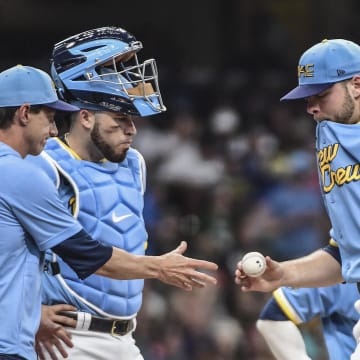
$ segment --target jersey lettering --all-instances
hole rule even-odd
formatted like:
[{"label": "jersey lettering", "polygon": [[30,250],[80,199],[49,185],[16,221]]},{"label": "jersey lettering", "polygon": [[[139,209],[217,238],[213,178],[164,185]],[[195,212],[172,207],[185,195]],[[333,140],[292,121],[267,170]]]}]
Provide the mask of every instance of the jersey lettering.
[{"label": "jersey lettering", "polygon": [[318,151],[318,160],[322,186],[325,193],[329,193],[336,185],[339,186],[349,183],[353,181],[360,181],[360,165],[359,163],[351,165],[351,164],[344,167],[340,167],[336,169],[331,169],[331,162],[336,158],[339,148],[339,144],[334,144],[326,147]]}]

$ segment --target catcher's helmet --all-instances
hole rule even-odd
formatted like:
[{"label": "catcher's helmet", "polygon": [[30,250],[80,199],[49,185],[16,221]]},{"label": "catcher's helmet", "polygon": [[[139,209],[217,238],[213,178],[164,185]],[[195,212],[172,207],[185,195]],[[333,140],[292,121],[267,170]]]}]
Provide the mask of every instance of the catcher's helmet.
[{"label": "catcher's helmet", "polygon": [[68,38],[54,45],[51,62],[51,74],[59,93],[65,100],[82,108],[93,110],[121,112],[132,115],[146,116],[161,113],[167,109],[163,104],[159,88],[156,63],[154,59],[147,60],[142,63],[138,62],[137,52],[142,49],[142,44],[131,34],[122,28],[114,27],[103,27],[86,31]]}]

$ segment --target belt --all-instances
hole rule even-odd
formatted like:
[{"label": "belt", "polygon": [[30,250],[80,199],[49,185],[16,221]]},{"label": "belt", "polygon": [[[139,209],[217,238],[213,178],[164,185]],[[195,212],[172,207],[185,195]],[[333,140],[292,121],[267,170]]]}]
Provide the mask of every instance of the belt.
[{"label": "belt", "polygon": [[[82,322],[81,327],[83,330],[87,330],[106,333],[110,333],[112,335],[117,335],[124,336],[135,328],[135,324],[134,319],[125,320],[121,320],[108,318],[104,318],[100,317],[90,314],[81,312],[66,311],[62,311],[58,314],[77,320],[79,323],[79,315],[85,315],[84,320],[86,316],[87,320],[82,321],[81,318],[80,320]],[[86,327],[82,326],[84,322],[88,323]]]}]

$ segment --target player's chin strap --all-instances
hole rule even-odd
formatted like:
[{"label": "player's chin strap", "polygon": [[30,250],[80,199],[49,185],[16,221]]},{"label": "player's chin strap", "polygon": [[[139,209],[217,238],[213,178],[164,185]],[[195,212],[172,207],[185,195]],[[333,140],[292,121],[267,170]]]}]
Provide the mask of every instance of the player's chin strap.
[{"label": "player's chin strap", "polygon": [[133,318],[137,315],[125,316],[121,316],[121,317],[110,314],[104,311],[78,294],[69,286],[61,275],[59,263],[57,261],[57,257],[55,253],[52,253],[52,258],[50,264],[52,272],[52,275],[56,277],[56,278],[62,286],[64,288],[73,296],[78,300],[96,312],[100,315],[104,317],[117,319],[124,320]]}]

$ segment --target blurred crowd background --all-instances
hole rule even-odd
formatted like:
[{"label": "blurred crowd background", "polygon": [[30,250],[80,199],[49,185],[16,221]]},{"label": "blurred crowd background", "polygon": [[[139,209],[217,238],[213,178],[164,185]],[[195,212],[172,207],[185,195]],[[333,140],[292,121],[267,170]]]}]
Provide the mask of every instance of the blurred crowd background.
[{"label": "blurred crowd background", "polygon": [[[302,256],[324,245],[328,238],[329,225],[319,193],[314,148],[314,121],[305,113],[305,102],[280,103],[279,98],[296,85],[296,69],[298,58],[305,49],[325,38],[346,38],[360,42],[360,28],[357,21],[360,11],[360,1],[311,0],[213,0],[153,1],[147,2],[84,0],[55,2],[42,0],[0,0],[0,39],[2,47],[0,62],[1,70],[19,63],[39,67],[48,72],[52,44],[66,37],[91,28],[111,25],[123,27],[143,42],[144,48],[138,55],[142,59],[153,57],[157,60],[162,95],[168,111],[162,115],[136,120],[138,132],[134,146],[142,152],[147,163],[148,171],[145,217],[149,234],[148,254],[160,254],[175,248],[182,239],[188,242],[188,255],[215,261],[220,265],[218,287],[189,293],[161,285],[159,281],[146,281],[144,304],[138,319],[136,338],[147,360],[267,360],[272,358],[255,327],[255,321],[269,294],[243,293],[233,283],[233,273],[236,263],[246,251],[260,251],[279,260]],[[317,360],[327,359],[318,322],[302,327],[310,354]]]}]

